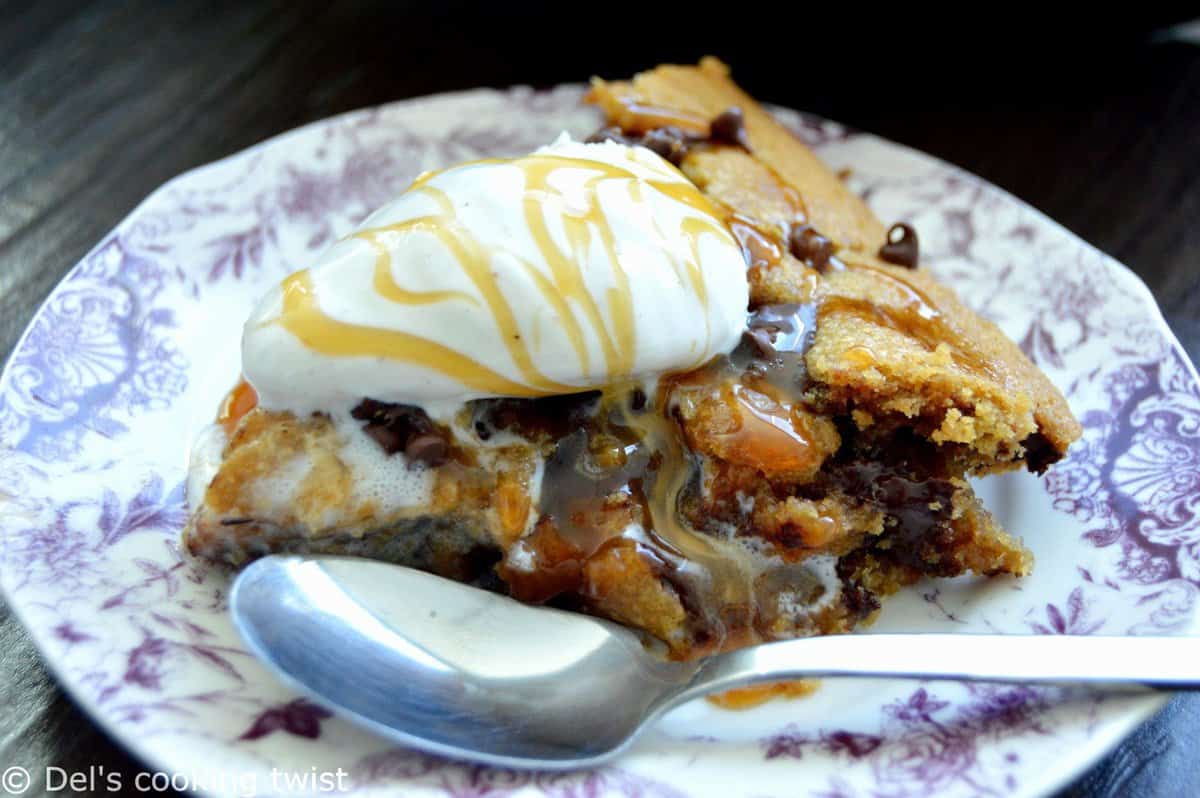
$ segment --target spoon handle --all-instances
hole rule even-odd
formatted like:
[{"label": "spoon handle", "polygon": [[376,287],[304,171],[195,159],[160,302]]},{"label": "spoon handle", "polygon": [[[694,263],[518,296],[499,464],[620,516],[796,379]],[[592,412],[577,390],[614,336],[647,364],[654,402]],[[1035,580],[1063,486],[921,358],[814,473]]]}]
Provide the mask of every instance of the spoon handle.
[{"label": "spoon handle", "polygon": [[793,678],[846,676],[1060,684],[1142,685],[1167,690],[1190,690],[1200,688],[1200,637],[1139,637],[959,634],[867,634],[826,636],[786,641],[731,652],[709,659],[672,703],[749,684]]}]

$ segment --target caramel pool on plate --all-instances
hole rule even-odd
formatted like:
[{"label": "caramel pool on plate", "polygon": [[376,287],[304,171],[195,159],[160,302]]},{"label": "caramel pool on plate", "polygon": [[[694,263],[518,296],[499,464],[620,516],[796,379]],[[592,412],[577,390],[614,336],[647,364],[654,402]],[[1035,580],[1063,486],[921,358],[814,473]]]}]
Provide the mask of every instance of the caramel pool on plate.
[{"label": "caramel pool on plate", "polygon": [[756,707],[776,698],[792,699],[805,697],[812,694],[819,686],[819,681],[812,679],[802,679],[767,683],[739,688],[708,696],[707,700],[718,707],[731,710],[743,710]]}]

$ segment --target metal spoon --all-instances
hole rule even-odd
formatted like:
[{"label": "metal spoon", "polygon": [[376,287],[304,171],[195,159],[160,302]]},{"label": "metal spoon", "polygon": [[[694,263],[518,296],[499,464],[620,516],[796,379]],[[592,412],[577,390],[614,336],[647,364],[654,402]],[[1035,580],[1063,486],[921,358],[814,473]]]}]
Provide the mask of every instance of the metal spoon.
[{"label": "metal spoon", "polygon": [[250,648],[288,683],[356,723],[403,744],[439,754],[504,766],[561,769],[593,766],[617,755],[654,719],[688,699],[759,682],[805,677],[856,676],[1020,682],[1135,684],[1190,690],[1200,684],[1200,646],[1194,638],[898,634],[824,636],[757,646],[695,662],[666,662],[648,651],[641,637],[619,625],[583,615],[536,607],[407,568],[354,558],[270,556],[253,563],[238,576],[229,599],[234,621]]}]

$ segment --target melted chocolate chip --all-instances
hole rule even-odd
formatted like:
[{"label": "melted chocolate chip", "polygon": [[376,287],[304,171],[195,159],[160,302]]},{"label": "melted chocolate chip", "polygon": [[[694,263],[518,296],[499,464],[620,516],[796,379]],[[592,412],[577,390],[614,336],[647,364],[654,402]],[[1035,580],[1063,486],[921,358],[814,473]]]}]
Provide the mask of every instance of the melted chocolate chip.
[{"label": "melted chocolate chip", "polygon": [[600,129],[586,139],[587,144],[613,141],[630,146],[637,145],[646,147],[679,168],[691,148],[707,140],[741,147],[749,150],[750,146],[741,109],[735,106],[728,109],[713,119],[710,124],[710,133],[707,137],[669,125],[650,130],[640,136],[627,134],[619,127],[611,126]]},{"label": "melted chocolate chip", "polygon": [[783,303],[758,306],[748,317],[747,326],[751,332],[762,332],[768,334],[772,351],[777,354],[782,352],[805,353],[811,344],[813,332],[815,328],[816,306],[811,304]]},{"label": "melted chocolate chip", "polygon": [[595,413],[600,395],[594,391],[589,392],[532,399],[501,398],[476,400],[470,403],[473,414],[473,427],[480,440],[486,440],[497,431],[503,430],[512,432],[528,440],[557,440],[582,427]]},{"label": "melted chocolate chip", "polygon": [[644,391],[640,388],[636,388],[631,392],[630,399],[630,406],[632,410],[641,412],[646,407],[647,401],[647,397]]},{"label": "melted chocolate chip", "polygon": [[891,263],[913,269],[917,267],[919,256],[919,244],[916,230],[906,223],[897,223],[888,230],[886,242],[880,249],[878,254],[880,258]]},{"label": "melted chocolate chip", "polygon": [[363,429],[389,456],[403,451],[412,466],[419,461],[431,466],[437,466],[445,462],[449,447],[444,435],[422,409],[415,406],[382,402],[367,398],[361,401],[351,412],[352,418],[364,422]]},{"label": "melted chocolate chip", "polygon": [[842,450],[824,466],[828,483],[861,500],[874,505],[887,516],[887,527],[878,547],[878,555],[931,575],[958,573],[952,560],[954,552],[952,517],[955,486],[946,475],[944,462],[936,447],[910,429],[899,429],[887,440],[867,441],[847,419],[840,419],[839,428],[843,441]]},{"label": "melted chocolate chip", "polygon": [[365,433],[370,437],[390,456],[404,449],[405,445],[401,433],[389,426],[381,424],[374,424],[368,423],[364,428]]},{"label": "melted chocolate chip", "polygon": [[748,329],[744,332],[744,339],[751,344],[760,356],[766,358],[773,358],[778,354],[773,345],[773,335],[768,331],[764,329]]},{"label": "melted chocolate chip", "polygon": [[861,620],[866,618],[880,608],[879,598],[854,578],[855,572],[860,564],[861,556],[857,551],[841,559],[837,563],[837,573],[842,582],[842,599],[848,610]]},{"label": "melted chocolate chip", "polygon": [[630,146],[644,146],[678,167],[694,144],[702,140],[701,137],[673,126],[666,126],[651,130],[640,136],[627,135],[618,127],[607,127],[597,131],[586,139],[586,143],[599,143],[611,141]]},{"label": "melted chocolate chip", "polygon": [[448,445],[445,439],[438,434],[430,433],[417,435],[409,440],[404,450],[406,456],[410,462],[423,462],[431,466],[441,465],[446,461],[448,453]]},{"label": "melted chocolate chip", "polygon": [[623,463],[615,466],[602,465],[591,451],[588,431],[580,428],[559,440],[544,466],[541,502],[543,515],[553,520],[559,532],[587,555],[595,552],[604,541],[596,536],[599,530],[588,522],[589,512],[601,507],[606,498],[642,476],[651,465],[651,457],[645,446],[636,445],[629,448]]},{"label": "melted chocolate chip", "polygon": [[1032,472],[1039,474],[1043,474],[1049,466],[1062,459],[1062,453],[1040,432],[1029,436],[1022,441],[1022,445],[1025,450],[1025,460],[1027,468]]},{"label": "melted chocolate chip", "polygon": [[644,135],[639,143],[664,158],[677,167],[681,164],[691,145],[695,142],[696,138],[675,127],[668,126],[651,130]]},{"label": "melted chocolate chip", "polygon": [[220,523],[223,526],[236,526],[254,522],[252,518],[231,518],[221,520]]},{"label": "melted chocolate chip", "polygon": [[744,115],[740,107],[734,106],[725,110],[710,122],[710,138],[714,141],[739,146],[749,151],[750,143],[745,128]]},{"label": "melted chocolate chip", "polygon": [[600,129],[588,137],[584,143],[602,143],[608,141],[614,141],[622,144],[631,145],[639,143],[636,138],[626,136],[619,127],[612,126]]},{"label": "melted chocolate chip", "polygon": [[505,592],[505,587],[496,571],[496,567],[502,558],[502,553],[498,549],[485,546],[475,546],[469,550],[461,560],[462,568],[464,572],[462,580],[482,589],[501,593]]},{"label": "melted chocolate chip", "polygon": [[822,272],[826,271],[834,251],[833,245],[831,240],[819,234],[815,229],[808,225],[797,225],[792,227],[789,234],[789,248],[792,255],[798,259],[807,263],[814,268]]},{"label": "melted chocolate chip", "polygon": [[391,404],[368,398],[364,398],[360,403],[353,408],[351,412],[352,417],[361,421],[371,421],[380,419],[386,416],[392,416],[409,409],[420,411],[417,407],[397,404]]},{"label": "melted chocolate chip", "polygon": [[837,471],[836,480],[846,493],[866,499],[877,505],[897,522],[894,534],[903,542],[891,548],[907,554],[921,552],[930,533],[949,520],[954,487],[948,480],[916,473],[909,468],[907,463],[885,463],[874,459],[855,461],[843,464]]},{"label": "melted chocolate chip", "polygon": [[802,392],[808,383],[805,356],[812,343],[816,318],[816,305],[788,303],[760,306],[748,315],[746,332],[741,346],[734,352],[733,359],[736,364],[757,372],[771,384],[794,396]]}]

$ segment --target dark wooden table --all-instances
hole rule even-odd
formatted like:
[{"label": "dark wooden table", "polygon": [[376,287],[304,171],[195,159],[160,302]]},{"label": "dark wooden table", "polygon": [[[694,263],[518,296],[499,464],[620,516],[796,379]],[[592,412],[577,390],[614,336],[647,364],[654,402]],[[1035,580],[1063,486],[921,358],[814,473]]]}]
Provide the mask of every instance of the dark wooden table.
[{"label": "dark wooden table", "polygon": [[[1147,281],[1193,360],[1200,354],[1200,47],[1161,33],[1178,15],[1126,9],[1116,20],[1060,22],[1011,12],[975,25],[898,8],[867,25],[860,9],[803,10],[803,15],[733,13],[692,20],[687,8],[578,7],[493,3],[488,11],[468,4],[346,3],[331,6],[259,0],[227,5],[199,2],[70,3],[34,0],[0,3],[0,354],[7,355],[39,303],[71,265],[153,188],[183,170],[218,158],[294,126],[342,111],[409,96],[481,85],[581,81],[594,72],[618,77],[661,60],[691,60],[711,50],[733,64],[740,81],[763,99],[823,114],[936,154],[1007,188],[1134,269]],[[85,771],[92,764],[132,774],[139,768],[63,696],[9,611],[0,603],[0,765]],[[1200,699],[1180,696],[1063,796],[1192,796],[1200,792]]]}]

